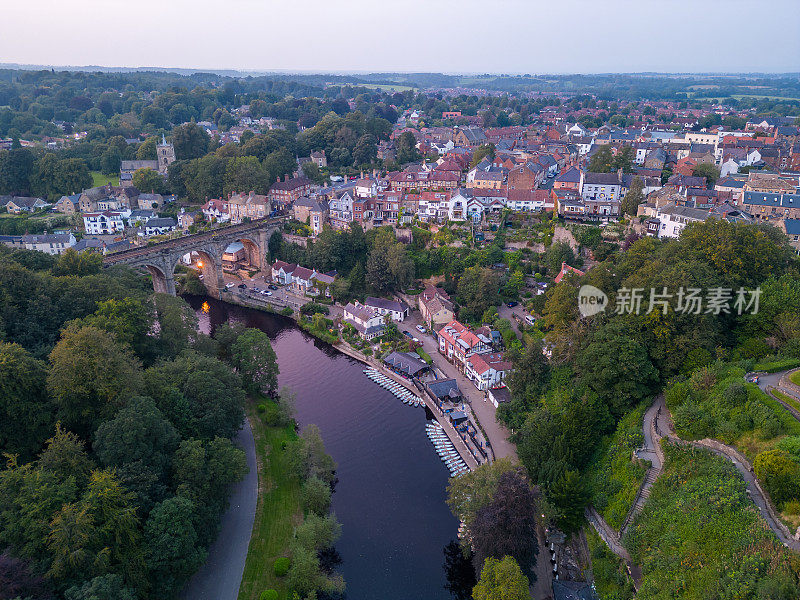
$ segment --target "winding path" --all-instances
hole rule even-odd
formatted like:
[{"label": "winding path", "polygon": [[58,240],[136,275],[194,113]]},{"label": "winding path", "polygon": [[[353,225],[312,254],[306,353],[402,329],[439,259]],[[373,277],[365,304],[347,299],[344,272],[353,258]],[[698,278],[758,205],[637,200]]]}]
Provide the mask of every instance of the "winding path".
[{"label": "winding path", "polygon": [[[638,566],[632,563],[630,555],[621,543],[621,538],[635,518],[643,509],[652,487],[663,469],[665,460],[661,443],[661,438],[667,438],[672,444],[705,449],[732,462],[745,481],[748,494],[768,526],[780,541],[787,547],[800,552],[800,528],[794,536],[786,525],[781,521],[775,508],[753,473],[753,469],[748,460],[737,450],[716,440],[708,439],[689,441],[679,438],[674,430],[670,413],[665,403],[663,394],[660,394],[645,414],[643,425],[645,446],[636,452],[638,457],[650,460],[653,466],[649,469],[619,534],[611,528],[593,507],[588,507],[585,514],[588,521],[611,550],[625,562],[637,588],[641,577],[641,572]],[[763,390],[768,392],[776,381],[780,383],[781,390],[800,399],[800,388],[789,383],[794,389],[786,385],[788,373],[781,373],[759,382]],[[789,409],[797,418],[796,411]]]},{"label": "winding path", "polygon": [[258,492],[258,472],[256,464],[254,439],[248,420],[245,419],[244,425],[235,438],[235,443],[245,451],[248,472],[242,480],[233,485],[228,508],[222,517],[218,536],[209,548],[207,560],[186,585],[180,596],[182,600],[237,600],[254,521]]}]

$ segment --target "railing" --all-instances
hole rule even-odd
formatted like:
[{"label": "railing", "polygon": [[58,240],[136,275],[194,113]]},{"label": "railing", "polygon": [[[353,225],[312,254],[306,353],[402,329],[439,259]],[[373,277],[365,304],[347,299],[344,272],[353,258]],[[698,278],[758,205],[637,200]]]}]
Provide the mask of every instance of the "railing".
[{"label": "railing", "polygon": [[262,219],[254,220],[249,222],[182,237],[169,240],[150,245],[133,248],[106,255],[103,262],[109,264],[140,256],[145,256],[163,250],[167,250],[198,242],[211,240],[215,238],[257,229],[265,225],[281,224],[282,219],[267,217]]}]

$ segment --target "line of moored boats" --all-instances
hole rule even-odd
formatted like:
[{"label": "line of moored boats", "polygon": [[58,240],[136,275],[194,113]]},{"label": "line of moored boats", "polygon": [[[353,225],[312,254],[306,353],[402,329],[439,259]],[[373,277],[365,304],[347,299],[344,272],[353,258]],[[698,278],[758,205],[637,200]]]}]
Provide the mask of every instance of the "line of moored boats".
[{"label": "line of moored boats", "polygon": [[399,384],[389,377],[385,376],[376,369],[370,367],[364,370],[365,375],[379,385],[391,392],[406,404],[416,407],[423,405],[422,399],[409,391],[403,385]]},{"label": "line of moored boats", "polygon": [[429,438],[434,445],[437,453],[450,471],[452,477],[460,476],[469,470],[467,465],[456,450],[451,441],[440,425],[436,423],[426,423],[426,431]]},{"label": "line of moored boats", "polygon": [[[435,423],[426,423],[426,432],[441,459],[450,472],[452,478],[466,473],[469,469],[440,425]],[[391,392],[406,404],[416,407],[425,405],[423,400],[403,386],[374,368],[368,367],[363,371],[366,376],[379,385]]]}]

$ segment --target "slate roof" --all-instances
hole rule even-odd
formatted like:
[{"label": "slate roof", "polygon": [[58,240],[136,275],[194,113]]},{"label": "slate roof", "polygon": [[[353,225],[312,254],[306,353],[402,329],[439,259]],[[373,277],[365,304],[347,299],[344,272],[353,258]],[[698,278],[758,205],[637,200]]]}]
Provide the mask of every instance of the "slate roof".
[{"label": "slate roof", "polygon": [[420,358],[417,354],[409,352],[393,352],[383,360],[385,363],[393,367],[395,370],[400,371],[412,377],[424,370],[428,368],[428,364]]}]

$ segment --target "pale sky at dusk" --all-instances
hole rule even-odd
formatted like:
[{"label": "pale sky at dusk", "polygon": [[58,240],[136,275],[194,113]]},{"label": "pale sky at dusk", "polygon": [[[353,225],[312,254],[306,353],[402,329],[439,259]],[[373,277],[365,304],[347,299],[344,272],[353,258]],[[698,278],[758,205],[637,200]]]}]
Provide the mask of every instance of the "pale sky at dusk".
[{"label": "pale sky at dusk", "polygon": [[180,67],[184,68],[315,71],[407,71],[536,73],[670,71],[777,72],[800,71],[800,0],[559,0],[278,0],[0,0],[0,62],[29,64]]}]

